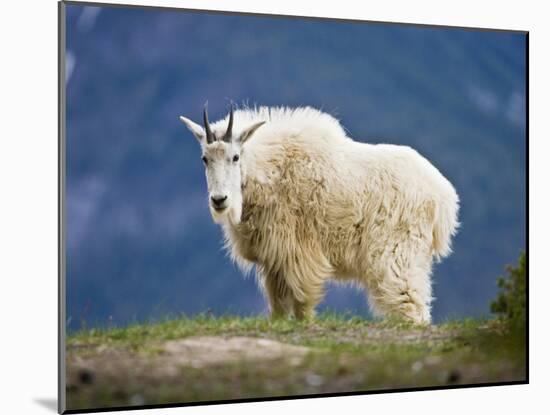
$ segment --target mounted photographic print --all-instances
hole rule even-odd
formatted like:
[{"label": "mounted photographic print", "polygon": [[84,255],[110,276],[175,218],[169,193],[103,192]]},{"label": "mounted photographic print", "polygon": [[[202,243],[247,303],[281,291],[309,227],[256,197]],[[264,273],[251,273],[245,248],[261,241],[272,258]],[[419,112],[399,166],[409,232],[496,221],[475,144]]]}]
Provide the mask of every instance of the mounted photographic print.
[{"label": "mounted photographic print", "polygon": [[528,32],[107,4],[59,2],[60,232],[60,337],[59,412],[143,408],[527,383],[527,153],[528,137],[527,88]]}]

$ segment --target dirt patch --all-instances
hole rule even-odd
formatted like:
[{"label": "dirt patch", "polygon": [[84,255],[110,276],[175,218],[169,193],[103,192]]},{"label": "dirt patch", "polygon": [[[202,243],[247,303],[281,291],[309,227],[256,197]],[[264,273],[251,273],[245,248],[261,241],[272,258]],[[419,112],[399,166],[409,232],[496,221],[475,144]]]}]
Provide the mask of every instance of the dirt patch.
[{"label": "dirt patch", "polygon": [[163,347],[163,357],[168,357],[174,364],[182,366],[191,366],[197,368],[214,365],[238,362],[248,362],[287,359],[290,364],[298,365],[309,351],[306,347],[291,345],[268,339],[249,337],[225,337],[205,336],[203,337],[193,337],[180,340],[174,340],[166,342]]},{"label": "dirt patch", "polygon": [[124,347],[88,345],[86,347],[79,345],[71,345],[68,349],[68,370],[69,383],[81,383],[82,373],[99,374],[99,378],[116,378],[125,373],[136,377],[161,380],[180,376],[184,368],[200,369],[208,367],[238,364],[245,366],[253,366],[261,363],[269,365],[273,362],[291,367],[300,365],[310,349],[306,347],[293,345],[270,339],[241,336],[196,336],[182,339],[172,340],[156,344],[151,349],[152,354],[144,354]]}]

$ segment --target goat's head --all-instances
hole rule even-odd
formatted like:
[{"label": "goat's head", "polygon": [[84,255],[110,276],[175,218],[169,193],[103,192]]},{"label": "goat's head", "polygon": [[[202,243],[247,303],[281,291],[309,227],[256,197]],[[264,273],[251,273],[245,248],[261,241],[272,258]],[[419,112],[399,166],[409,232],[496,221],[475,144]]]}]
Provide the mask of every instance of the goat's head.
[{"label": "goat's head", "polygon": [[212,128],[208,119],[207,108],[205,104],[203,115],[204,128],[181,115],[180,119],[199,141],[202,151],[202,160],[205,167],[209,198],[210,211],[215,222],[222,222],[227,218],[236,224],[240,222],[243,201],[241,188],[242,182],[241,155],[243,145],[265,121],[255,123],[248,126],[239,126],[240,131],[236,132],[233,124],[234,116],[233,104],[226,122],[216,123],[216,128]]}]

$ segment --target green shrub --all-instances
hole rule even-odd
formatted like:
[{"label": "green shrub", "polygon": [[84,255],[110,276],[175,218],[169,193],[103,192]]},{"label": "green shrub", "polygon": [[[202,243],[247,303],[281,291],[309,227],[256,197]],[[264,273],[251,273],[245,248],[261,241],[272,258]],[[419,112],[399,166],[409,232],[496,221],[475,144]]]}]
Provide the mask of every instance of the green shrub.
[{"label": "green shrub", "polygon": [[500,277],[497,282],[500,291],[496,299],[491,304],[491,311],[501,316],[514,328],[523,328],[526,324],[526,257],[525,252],[521,252],[517,267],[509,265],[506,269],[508,273],[507,277]]}]

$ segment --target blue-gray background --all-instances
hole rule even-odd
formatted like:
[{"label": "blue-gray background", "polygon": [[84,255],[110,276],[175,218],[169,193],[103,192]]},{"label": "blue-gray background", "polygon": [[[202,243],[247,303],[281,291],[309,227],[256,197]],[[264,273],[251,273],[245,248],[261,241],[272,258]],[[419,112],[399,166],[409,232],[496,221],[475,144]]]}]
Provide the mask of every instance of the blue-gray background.
[{"label": "blue-gray background", "polygon": [[[453,255],[435,267],[435,320],[486,314],[496,291],[496,280],[506,264],[515,262],[525,243],[525,129],[525,35],[512,33],[253,16],[228,15],[132,8],[67,6],[66,84],[67,90],[67,311],[69,330],[86,325],[124,324],[198,312],[252,314],[263,313],[267,308],[252,278],[245,279],[221,250],[221,231],[209,218],[199,145],[178,119],[180,113],[199,121],[202,105],[208,100],[212,120],[224,115],[229,100],[267,105],[311,105],[337,115],[355,140],[411,145],[433,162],[455,185],[461,198],[461,229],[455,240]],[[364,296],[352,289],[331,286],[322,307],[369,316]]]}]

